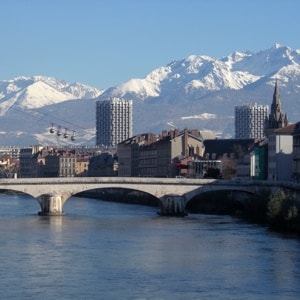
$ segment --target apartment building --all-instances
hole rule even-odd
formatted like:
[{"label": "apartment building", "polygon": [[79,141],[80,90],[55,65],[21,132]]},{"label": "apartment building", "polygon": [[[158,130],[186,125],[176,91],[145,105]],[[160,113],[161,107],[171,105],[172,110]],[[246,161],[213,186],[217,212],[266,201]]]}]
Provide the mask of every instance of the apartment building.
[{"label": "apartment building", "polygon": [[255,103],[255,104],[244,105],[235,107],[235,138],[238,139],[264,138],[264,133],[265,123],[269,113],[269,109],[268,105],[259,105]]},{"label": "apartment building", "polygon": [[87,176],[88,172],[89,162],[89,158],[87,157],[78,157],[77,155],[76,160],[76,172],[75,170],[76,176],[83,176],[81,177]]},{"label": "apartment building", "polygon": [[204,143],[205,149],[204,158],[207,160],[220,160],[222,163],[222,174],[224,179],[229,179],[237,176],[242,177],[250,177],[250,167],[249,154],[252,150],[257,141],[256,139],[213,139],[211,140],[205,140]]},{"label": "apartment building", "polygon": [[53,152],[48,154],[45,158],[44,175],[44,177],[72,177],[76,175],[76,156],[74,153],[62,152]]},{"label": "apartment building", "polygon": [[140,155],[139,150],[140,148],[154,143],[158,140],[158,136],[152,133],[143,133],[145,134],[140,134],[132,137],[118,144],[117,148],[118,158],[118,176],[140,176],[139,165],[139,161]]},{"label": "apartment building", "polygon": [[115,154],[109,152],[105,152],[100,154],[92,156],[89,161],[88,174],[88,176],[94,177],[97,176],[107,177],[108,176],[117,176],[118,170],[117,158]]},{"label": "apartment building", "polygon": [[115,147],[121,142],[127,139],[132,136],[132,111],[133,107],[132,100],[128,100],[117,98],[111,98],[107,100],[98,100],[96,103],[96,145],[98,146]]},{"label": "apartment building", "polygon": [[39,177],[40,175],[41,168],[39,162],[39,155],[42,148],[41,146],[33,146],[35,147],[22,148],[20,149],[19,156],[19,162],[20,160],[19,167],[19,176],[23,178],[26,178]]},{"label": "apartment building", "polygon": [[179,161],[188,157],[199,156],[203,155],[204,150],[202,137],[200,131],[186,129],[182,131],[177,130],[163,131],[161,135],[157,136],[150,134],[132,138],[119,144],[117,149],[119,164],[119,176],[131,176],[154,177],[173,177],[177,175],[178,170],[176,166]]}]

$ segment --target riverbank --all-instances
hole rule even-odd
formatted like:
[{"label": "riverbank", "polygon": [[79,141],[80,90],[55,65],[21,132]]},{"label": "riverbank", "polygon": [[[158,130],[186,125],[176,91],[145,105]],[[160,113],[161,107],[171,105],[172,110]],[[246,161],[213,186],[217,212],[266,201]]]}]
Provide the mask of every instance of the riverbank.
[{"label": "riverbank", "polygon": [[263,226],[267,226],[273,230],[284,232],[295,233],[300,234],[300,204],[299,199],[295,199],[289,195],[286,195],[281,191],[273,195],[263,193],[259,196],[250,195],[239,193],[233,193],[230,191],[224,191],[222,192],[211,192],[194,198],[187,206],[188,211],[206,214],[224,214],[236,216],[252,223],[256,223]]}]

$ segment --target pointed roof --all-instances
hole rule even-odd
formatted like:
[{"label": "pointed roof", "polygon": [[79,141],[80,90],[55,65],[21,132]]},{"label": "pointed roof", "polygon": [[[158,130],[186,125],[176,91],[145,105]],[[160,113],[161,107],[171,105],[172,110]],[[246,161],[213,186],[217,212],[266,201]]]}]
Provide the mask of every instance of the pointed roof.
[{"label": "pointed roof", "polygon": [[271,106],[271,110],[267,124],[267,129],[275,129],[284,127],[288,125],[288,120],[287,115],[282,112],[281,102],[277,79],[276,79],[274,91],[273,96],[273,100]]},{"label": "pointed roof", "polygon": [[282,118],[281,113],[281,102],[277,79],[276,79],[274,91],[273,96],[273,101],[271,107],[271,113],[275,116],[278,121],[281,116]]}]

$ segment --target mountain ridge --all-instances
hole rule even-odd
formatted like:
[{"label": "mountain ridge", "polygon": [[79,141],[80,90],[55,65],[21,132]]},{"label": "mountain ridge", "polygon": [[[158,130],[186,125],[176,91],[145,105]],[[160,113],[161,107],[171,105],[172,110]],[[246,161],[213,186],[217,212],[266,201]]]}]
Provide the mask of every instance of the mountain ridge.
[{"label": "mountain ridge", "polygon": [[283,109],[287,114],[291,123],[300,120],[299,106],[300,80],[300,51],[276,44],[272,48],[255,53],[249,52],[235,52],[223,58],[213,58],[207,55],[191,55],[186,58],[173,61],[152,71],[143,78],[136,78],[105,90],[101,90],[78,83],[72,84],[47,76],[20,77],[10,80],[0,81],[0,145],[4,142],[9,144],[64,143],[69,141],[59,140],[48,132],[52,123],[65,129],[76,131],[78,144],[95,144],[95,101],[113,97],[129,99],[134,100],[133,124],[134,134],[146,132],[158,133],[165,129],[178,128],[188,128],[214,131],[221,137],[234,137],[234,106],[255,102],[259,104],[271,105],[275,80],[278,80]]}]

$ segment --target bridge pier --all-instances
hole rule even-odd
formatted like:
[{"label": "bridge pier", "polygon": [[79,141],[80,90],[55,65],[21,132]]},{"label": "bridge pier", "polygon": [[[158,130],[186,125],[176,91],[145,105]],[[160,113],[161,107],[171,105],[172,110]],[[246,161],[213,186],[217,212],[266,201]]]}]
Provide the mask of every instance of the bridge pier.
[{"label": "bridge pier", "polygon": [[185,201],[183,197],[182,196],[174,195],[164,195],[160,200],[160,210],[159,215],[166,216],[183,216],[187,215],[185,211]]},{"label": "bridge pier", "polygon": [[38,213],[39,215],[52,216],[57,216],[62,215],[64,214],[62,210],[63,205],[62,200],[60,195],[52,194],[45,194],[41,196],[38,198],[41,207],[41,211]]}]

